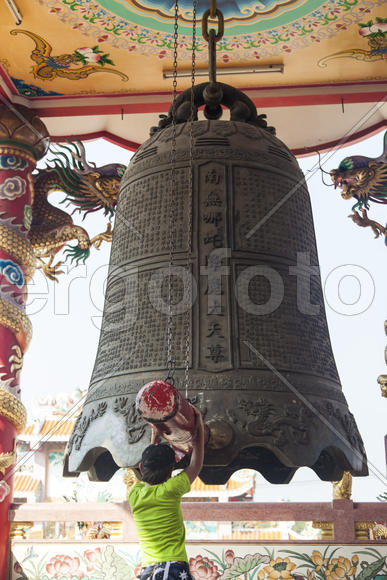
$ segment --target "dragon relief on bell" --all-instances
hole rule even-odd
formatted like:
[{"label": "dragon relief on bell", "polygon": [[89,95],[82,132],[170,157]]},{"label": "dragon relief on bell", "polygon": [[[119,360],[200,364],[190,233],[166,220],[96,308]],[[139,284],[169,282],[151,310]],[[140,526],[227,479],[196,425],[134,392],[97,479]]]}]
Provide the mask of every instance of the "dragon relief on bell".
[{"label": "dragon relief on bell", "polygon": [[129,443],[135,443],[143,437],[146,429],[146,424],[138,412],[134,401],[129,401],[129,397],[118,397],[114,402],[114,406],[113,408],[114,412],[122,414],[125,418],[126,430]]},{"label": "dragon relief on bell", "polygon": [[276,405],[268,399],[260,397],[254,402],[242,398],[237,401],[237,406],[238,412],[232,409],[226,412],[232,423],[239,423],[242,429],[246,430],[250,434],[257,438],[271,438],[274,444],[282,447],[291,442],[295,442],[302,445],[308,443],[310,435],[310,423],[313,413],[303,404],[288,403]]}]

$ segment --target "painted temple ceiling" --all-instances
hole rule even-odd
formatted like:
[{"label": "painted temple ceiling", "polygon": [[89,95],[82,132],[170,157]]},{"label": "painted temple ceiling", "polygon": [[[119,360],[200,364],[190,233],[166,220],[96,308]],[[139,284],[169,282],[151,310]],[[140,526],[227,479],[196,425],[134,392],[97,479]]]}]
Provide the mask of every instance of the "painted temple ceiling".
[{"label": "painted temple ceiling", "polygon": [[[167,112],[171,99],[172,79],[163,77],[164,72],[172,69],[174,15],[174,0],[14,0],[23,19],[18,26],[4,0],[0,0],[0,90],[4,99],[36,109],[54,136],[108,133],[129,144],[142,142],[148,137],[148,129],[157,122],[158,114]],[[383,0],[219,0],[217,5],[225,16],[225,34],[217,46],[217,69],[224,73],[242,66],[283,65],[283,72],[259,74],[226,74],[218,80],[244,89],[290,147],[296,150],[334,142],[349,134],[356,137],[382,126],[386,120],[386,105],[382,103],[387,91],[387,11]],[[191,69],[193,17],[191,0],[179,0],[178,68],[182,71]],[[197,1],[197,17],[196,70],[207,70],[207,47],[201,35],[201,17],[210,4],[202,0]],[[188,78],[178,78],[178,91],[187,88],[192,81]]]}]

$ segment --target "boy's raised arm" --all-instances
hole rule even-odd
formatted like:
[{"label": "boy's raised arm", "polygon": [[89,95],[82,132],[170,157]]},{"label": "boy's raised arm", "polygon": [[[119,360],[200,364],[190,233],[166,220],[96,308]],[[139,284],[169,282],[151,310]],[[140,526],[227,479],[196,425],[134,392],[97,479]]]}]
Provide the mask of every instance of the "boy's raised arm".
[{"label": "boy's raised arm", "polygon": [[160,440],[160,434],[157,428],[154,424],[151,424],[152,431],[151,438],[151,444],[155,444],[155,445],[159,444]]},{"label": "boy's raised arm", "polygon": [[200,412],[197,408],[193,407],[196,419],[196,429],[195,436],[193,442],[193,446],[190,463],[188,467],[184,470],[186,473],[191,483],[193,482],[200,472],[202,468],[203,464],[204,454],[204,426],[202,416]]}]

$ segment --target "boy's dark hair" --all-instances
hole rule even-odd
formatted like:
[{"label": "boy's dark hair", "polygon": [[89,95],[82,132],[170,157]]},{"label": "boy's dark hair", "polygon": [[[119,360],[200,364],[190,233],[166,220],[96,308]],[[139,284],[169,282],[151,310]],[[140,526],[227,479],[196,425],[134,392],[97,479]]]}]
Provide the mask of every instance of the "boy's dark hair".
[{"label": "boy's dark hair", "polygon": [[142,455],[142,480],[151,485],[154,485],[165,482],[170,476],[172,468],[175,464],[175,454],[172,448],[166,444],[161,444],[157,445],[151,444],[144,451]]}]

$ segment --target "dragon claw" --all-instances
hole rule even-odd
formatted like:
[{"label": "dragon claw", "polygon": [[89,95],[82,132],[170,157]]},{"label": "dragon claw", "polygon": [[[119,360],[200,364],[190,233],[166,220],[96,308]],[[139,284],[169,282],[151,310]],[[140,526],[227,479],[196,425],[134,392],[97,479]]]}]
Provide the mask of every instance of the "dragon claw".
[{"label": "dragon claw", "polygon": [[53,265],[52,264],[54,258],[55,257],[51,256],[47,264],[40,258],[38,258],[38,268],[41,269],[47,278],[53,281],[58,282],[57,276],[65,272],[57,269],[65,262],[60,261]]},{"label": "dragon claw", "polygon": [[101,245],[103,241],[109,242],[113,241],[112,240],[113,233],[112,228],[110,221],[107,225],[107,228],[105,232],[99,234],[90,240],[90,245],[95,247],[96,249],[100,249]]}]

